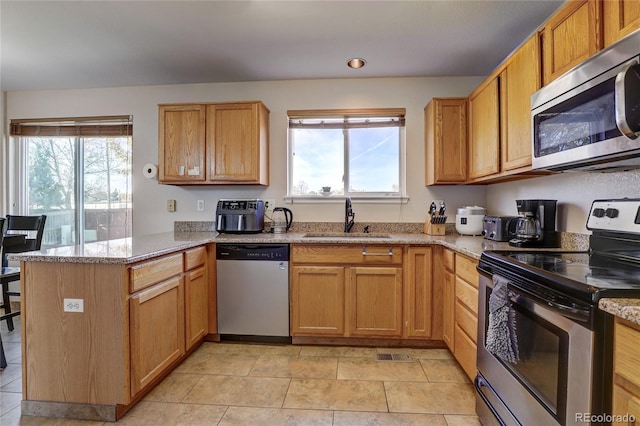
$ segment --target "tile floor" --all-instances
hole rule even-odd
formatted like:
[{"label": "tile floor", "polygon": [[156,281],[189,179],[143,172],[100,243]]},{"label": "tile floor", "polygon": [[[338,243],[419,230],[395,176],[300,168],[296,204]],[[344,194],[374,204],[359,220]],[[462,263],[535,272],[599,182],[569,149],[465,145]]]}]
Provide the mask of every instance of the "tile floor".
[{"label": "tile floor", "polygon": [[[229,343],[205,343],[116,424],[125,425],[340,425],[480,425],[474,410],[475,403],[473,387],[450,353],[443,349],[398,349],[241,344]],[[0,424],[4,426],[23,425],[98,425],[102,422],[76,421],[20,415],[21,387],[20,325],[18,320],[15,332],[8,333],[5,323],[0,324],[0,329],[9,366],[0,373]],[[376,361],[376,353],[407,353],[411,361]]]}]

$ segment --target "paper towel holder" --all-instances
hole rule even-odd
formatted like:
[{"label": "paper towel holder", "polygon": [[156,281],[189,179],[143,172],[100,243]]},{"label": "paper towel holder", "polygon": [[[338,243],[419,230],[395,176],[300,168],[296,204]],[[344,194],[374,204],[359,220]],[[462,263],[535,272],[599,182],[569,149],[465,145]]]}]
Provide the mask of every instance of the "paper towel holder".
[{"label": "paper towel holder", "polygon": [[144,166],[143,170],[143,174],[145,178],[150,179],[155,179],[157,176],[157,172],[158,170],[156,165],[154,164],[148,163]]}]

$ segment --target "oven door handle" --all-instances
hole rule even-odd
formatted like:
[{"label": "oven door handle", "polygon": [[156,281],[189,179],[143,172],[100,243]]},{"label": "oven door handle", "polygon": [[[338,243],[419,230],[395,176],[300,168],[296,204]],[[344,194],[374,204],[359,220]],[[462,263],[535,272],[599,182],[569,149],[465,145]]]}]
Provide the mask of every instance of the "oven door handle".
[{"label": "oven door handle", "polygon": [[627,97],[632,93],[632,89],[627,87],[627,75],[636,67],[635,74],[640,73],[640,66],[637,59],[627,64],[616,76],[614,89],[615,101],[615,118],[618,129],[629,139],[635,139],[639,136],[636,132],[640,131],[640,129],[632,129],[627,116]]},{"label": "oven door handle", "polygon": [[[554,301],[549,300],[546,298],[530,293],[519,288],[516,288],[512,285],[507,285],[508,289],[516,295],[529,301],[533,305],[537,304],[542,305],[553,310],[559,314],[570,319],[584,323],[588,323],[590,319],[590,311],[579,307],[571,306]],[[518,300],[518,296],[512,299],[512,303],[515,303],[523,305],[522,300]],[[531,309],[530,305],[527,309]]]}]

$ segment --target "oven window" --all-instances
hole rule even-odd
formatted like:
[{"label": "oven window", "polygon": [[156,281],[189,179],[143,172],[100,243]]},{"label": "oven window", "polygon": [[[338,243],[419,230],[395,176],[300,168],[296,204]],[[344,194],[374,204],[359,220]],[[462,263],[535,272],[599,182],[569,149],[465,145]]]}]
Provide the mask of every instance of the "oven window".
[{"label": "oven window", "polygon": [[[550,323],[519,303],[522,299],[512,299],[511,307],[515,313],[516,332],[518,348],[518,360],[514,362],[508,362],[500,358],[496,357],[523,385],[558,421],[565,418],[569,337],[566,332]],[[487,311],[491,289],[487,287]],[[487,330],[485,328],[485,342]]]},{"label": "oven window", "polygon": [[595,143],[616,137],[621,135],[615,120],[615,99],[614,92],[615,76],[587,90],[534,116],[534,144],[535,156],[539,157]]}]

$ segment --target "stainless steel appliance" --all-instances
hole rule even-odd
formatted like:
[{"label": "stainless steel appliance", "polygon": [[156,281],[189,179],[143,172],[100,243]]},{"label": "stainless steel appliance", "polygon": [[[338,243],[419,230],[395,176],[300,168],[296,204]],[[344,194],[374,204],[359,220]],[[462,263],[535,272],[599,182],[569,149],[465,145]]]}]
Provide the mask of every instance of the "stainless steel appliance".
[{"label": "stainless steel appliance", "polygon": [[614,171],[640,167],[640,86],[640,31],[639,29],[571,70],[533,94],[531,98],[533,147],[532,167],[536,169],[557,170],[591,170]]},{"label": "stainless steel appliance", "polygon": [[285,244],[226,244],[216,244],[217,274],[217,309],[218,331],[222,339],[258,341],[279,341],[290,342],[289,321],[289,289],[288,280],[289,246]]},{"label": "stainless steel appliance", "polygon": [[497,241],[508,241],[514,237],[517,222],[519,218],[518,216],[484,216],[483,221],[483,225],[482,236],[486,239]]},{"label": "stainless steel appliance", "polygon": [[560,243],[560,235],[556,230],[556,214],[557,200],[547,200],[531,199],[529,200],[516,200],[517,211],[520,216],[516,223],[515,234],[515,238],[508,241],[510,245],[518,247],[547,247],[545,248],[559,247]]},{"label": "stainless steel appliance", "polygon": [[477,395],[476,409],[483,424],[530,425],[580,425],[590,415],[605,419],[611,414],[613,317],[597,308],[599,299],[605,297],[640,297],[640,199],[598,200],[593,202],[586,227],[592,231],[589,252],[527,251],[488,251],[482,254],[478,268],[480,273],[479,291],[477,355],[478,373],[475,383]]},{"label": "stainless steel appliance", "polygon": [[291,210],[287,208],[281,207],[277,207],[273,209],[272,218],[272,229],[274,233],[278,234],[287,232],[290,228],[292,224],[293,218],[293,214]]},{"label": "stainless steel appliance", "polygon": [[222,233],[248,234],[262,232],[264,228],[264,201],[260,199],[220,199],[217,204],[216,215],[216,231]]}]

